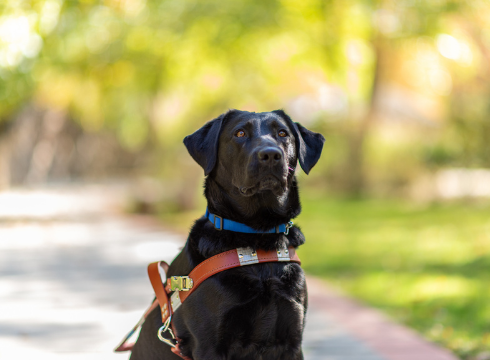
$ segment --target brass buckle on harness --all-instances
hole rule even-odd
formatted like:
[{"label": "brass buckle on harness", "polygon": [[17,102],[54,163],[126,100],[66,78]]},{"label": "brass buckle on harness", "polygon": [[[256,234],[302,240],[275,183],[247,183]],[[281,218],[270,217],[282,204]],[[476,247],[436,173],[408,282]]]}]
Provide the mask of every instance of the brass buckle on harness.
[{"label": "brass buckle on harness", "polygon": [[[159,329],[157,332],[157,335],[160,341],[161,341],[172,347],[176,347],[177,343],[176,339],[175,341],[175,336],[170,326],[170,324],[172,316],[169,316],[169,317],[165,322]],[[171,339],[166,339],[163,335],[167,330],[171,336]]]},{"label": "brass buckle on harness", "polygon": [[171,291],[189,291],[193,286],[193,279],[187,276],[172,276],[170,279],[170,283]]}]

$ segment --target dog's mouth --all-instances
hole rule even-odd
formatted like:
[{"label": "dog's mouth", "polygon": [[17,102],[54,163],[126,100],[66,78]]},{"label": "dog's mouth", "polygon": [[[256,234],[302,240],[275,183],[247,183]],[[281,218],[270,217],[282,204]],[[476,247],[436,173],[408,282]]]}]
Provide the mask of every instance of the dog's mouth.
[{"label": "dog's mouth", "polygon": [[239,188],[241,194],[245,196],[251,196],[255,194],[260,192],[271,191],[275,194],[278,195],[282,193],[286,190],[286,185],[285,181],[281,181],[273,175],[269,175],[262,178],[258,183],[253,186],[249,187],[244,186]]},{"label": "dog's mouth", "polygon": [[273,176],[266,176],[259,182],[258,186],[258,190],[261,191],[268,190],[272,190],[276,188],[281,186],[281,182],[276,178]]}]

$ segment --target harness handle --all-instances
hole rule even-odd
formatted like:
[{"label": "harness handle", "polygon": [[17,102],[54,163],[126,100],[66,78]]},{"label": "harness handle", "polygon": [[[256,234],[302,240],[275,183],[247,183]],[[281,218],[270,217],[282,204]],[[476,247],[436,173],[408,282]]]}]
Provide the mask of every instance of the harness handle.
[{"label": "harness handle", "polygon": [[166,278],[166,274],[170,266],[164,261],[155,262],[148,265],[148,274],[157,299],[161,309],[162,323],[165,324],[172,314],[172,310],[170,305],[170,301],[162,281],[162,278],[159,269],[160,267],[164,272]]}]

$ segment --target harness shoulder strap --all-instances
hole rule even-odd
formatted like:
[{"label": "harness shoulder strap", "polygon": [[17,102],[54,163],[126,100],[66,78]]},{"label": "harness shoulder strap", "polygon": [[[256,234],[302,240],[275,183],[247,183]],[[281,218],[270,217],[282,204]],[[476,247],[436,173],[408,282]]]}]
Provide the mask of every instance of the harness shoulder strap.
[{"label": "harness shoulder strap", "polygon": [[[227,251],[214,256],[204,261],[194,268],[187,277],[172,277],[167,280],[166,288],[167,293],[174,292],[172,296],[172,312],[175,312],[178,308],[206,279],[220,272],[230,269],[238,267],[267,262],[293,262],[302,264],[293,246],[284,249],[268,251],[260,250],[255,251],[251,248],[239,248]],[[180,284],[179,278],[188,278],[189,287],[179,287],[173,284]]]},{"label": "harness shoulder strap", "polygon": [[[182,357],[179,353],[179,344],[171,329],[171,316],[181,305],[194,290],[206,279],[220,272],[233,268],[250,265],[258,263],[275,262],[293,262],[302,264],[293,247],[289,247],[275,251],[254,250],[251,248],[239,248],[227,251],[214,256],[204,261],[194,268],[188,276],[173,276],[166,280],[165,287],[162,280],[160,268],[166,275],[169,267],[167,263],[163,261],[152,263],[148,265],[148,272],[150,280],[156,296],[156,299],[137,324],[115,350],[116,352],[132,350],[134,344],[128,344],[127,341],[142,324],[151,311],[160,304],[163,327],[158,331],[159,339],[171,346],[173,352]],[[166,331],[170,331],[173,339],[169,340],[164,338],[160,334]],[[169,299],[169,293],[173,293],[171,297]]]}]

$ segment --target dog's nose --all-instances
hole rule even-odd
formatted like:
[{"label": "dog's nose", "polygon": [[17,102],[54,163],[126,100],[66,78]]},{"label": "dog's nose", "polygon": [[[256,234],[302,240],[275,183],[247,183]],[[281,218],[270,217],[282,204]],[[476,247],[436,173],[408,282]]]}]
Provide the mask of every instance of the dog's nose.
[{"label": "dog's nose", "polygon": [[267,147],[258,151],[258,157],[260,162],[263,163],[274,164],[278,162],[282,159],[282,154],[280,150],[276,148],[271,147]]}]

